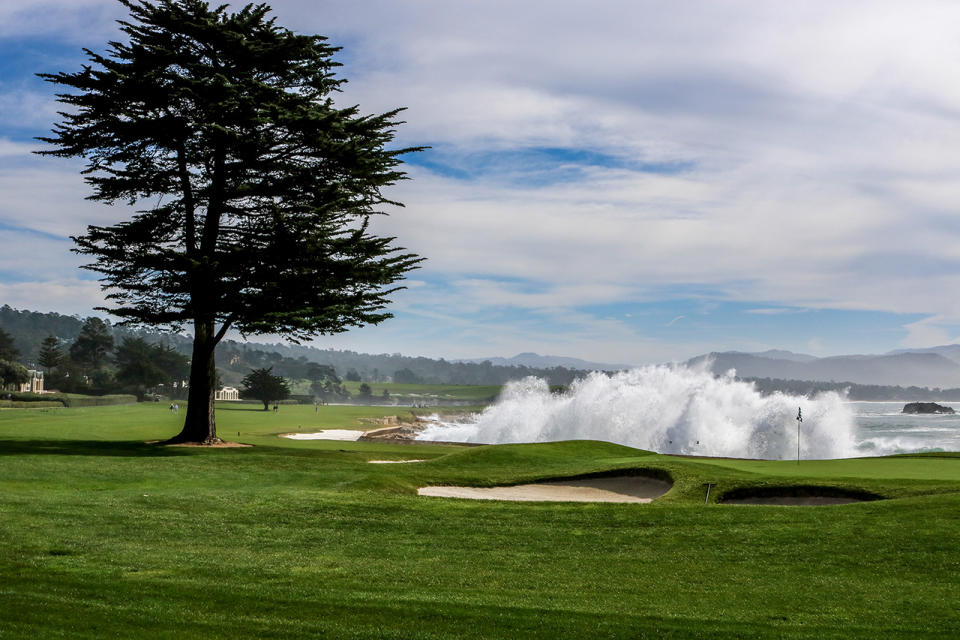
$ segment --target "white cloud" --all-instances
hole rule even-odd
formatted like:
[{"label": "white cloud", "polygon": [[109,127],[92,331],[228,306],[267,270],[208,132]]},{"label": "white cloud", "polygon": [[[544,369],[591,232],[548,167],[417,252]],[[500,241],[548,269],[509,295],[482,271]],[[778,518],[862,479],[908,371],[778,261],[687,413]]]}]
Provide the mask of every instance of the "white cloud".
[{"label": "white cloud", "polygon": [[932,316],[904,326],[908,335],[900,342],[900,346],[907,348],[925,348],[960,342],[960,337],[955,333],[950,333],[946,325],[952,325],[955,332],[958,319],[952,319],[936,316]]},{"label": "white cloud", "polygon": [[91,192],[79,175],[79,164],[50,158],[39,160],[25,155],[20,167],[12,167],[3,162],[5,158],[0,158],[0,192],[4,196],[0,208],[0,223],[64,237],[83,233],[88,225],[111,224],[130,216],[132,209],[124,204],[108,205],[85,200]]},{"label": "white cloud", "polygon": [[42,235],[27,230],[8,227],[2,229],[2,251],[0,251],[0,272],[6,276],[4,280],[11,281],[34,280],[40,279],[53,281],[63,278],[71,280],[79,274],[77,270],[85,260],[69,252],[72,244],[68,239]]},{"label": "white cloud", "polygon": [[98,283],[90,281],[67,277],[52,281],[42,281],[7,283],[0,282],[0,301],[14,308],[45,312],[57,312],[69,315],[76,314],[84,316],[91,315],[92,307],[104,305],[104,299]]},{"label": "white cloud", "polygon": [[[764,302],[750,313],[773,315],[823,307],[930,314],[935,319],[906,326],[912,346],[950,336],[943,327],[960,319],[960,303],[943,293],[960,289],[960,229],[954,208],[960,194],[960,90],[951,61],[960,58],[959,4],[939,2],[690,2],[680,6],[659,2],[364,2],[329,1],[273,0],[280,22],[303,32],[326,32],[335,44],[346,44],[344,74],[350,81],[341,100],[373,113],[406,104],[400,143],[432,143],[450,157],[540,147],[585,149],[625,161],[612,166],[589,166],[565,181],[530,184],[493,166],[472,180],[453,180],[411,166],[412,179],[393,191],[408,207],[374,224],[427,258],[413,298],[403,297],[399,307],[426,314],[444,306],[470,325],[469,314],[496,306],[552,312],[608,303],[645,300],[673,287],[693,286],[727,299]],[[61,236],[120,218],[126,210],[86,203],[76,164],[29,158],[22,144],[0,140],[0,221]],[[102,49],[119,9],[112,0],[11,1],[0,8],[0,38],[33,34]],[[580,317],[567,342],[536,330],[476,326],[473,338],[498,330],[503,350],[527,340],[558,347],[614,351],[613,342],[643,339],[603,319]],[[52,116],[43,96],[19,89],[0,98],[1,127],[18,120],[39,125]],[[688,170],[674,174],[644,171],[640,163],[687,162]]]},{"label": "white cloud", "polygon": [[72,43],[95,41],[99,47],[107,38],[116,37],[116,20],[125,16],[127,11],[115,0],[5,0],[0,6],[0,38],[23,38],[41,36],[49,36]]},{"label": "white cloud", "polygon": [[745,313],[759,315],[786,315],[810,312],[808,309],[802,309],[779,307],[775,308],[758,308],[745,310]]}]

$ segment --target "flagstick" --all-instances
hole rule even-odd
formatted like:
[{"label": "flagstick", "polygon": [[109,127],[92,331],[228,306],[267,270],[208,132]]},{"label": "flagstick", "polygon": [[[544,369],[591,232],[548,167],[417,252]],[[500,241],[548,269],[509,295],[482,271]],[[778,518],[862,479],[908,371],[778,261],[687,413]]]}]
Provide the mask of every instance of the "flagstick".
[{"label": "flagstick", "polygon": [[797,458],[797,463],[799,466],[800,458],[800,441],[801,435],[800,430],[800,426],[802,422],[802,417],[801,408],[798,407],[797,425],[798,425],[798,435]]}]

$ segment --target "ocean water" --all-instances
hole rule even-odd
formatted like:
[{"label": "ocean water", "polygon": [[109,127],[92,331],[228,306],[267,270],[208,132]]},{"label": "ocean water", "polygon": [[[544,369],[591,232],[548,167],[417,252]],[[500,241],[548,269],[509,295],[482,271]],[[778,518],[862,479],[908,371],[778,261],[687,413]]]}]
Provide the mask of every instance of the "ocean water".
[{"label": "ocean water", "polygon": [[848,402],[854,416],[858,449],[863,456],[899,453],[949,451],[960,451],[960,401],[951,402],[935,401],[941,405],[948,406],[959,412],[953,415],[924,415],[902,414],[904,402]]},{"label": "ocean water", "polygon": [[960,416],[907,416],[900,413],[904,403],[849,402],[841,393],[825,393],[812,398],[780,393],[763,396],[749,383],[736,380],[734,371],[718,378],[705,369],[677,365],[644,367],[611,375],[596,373],[576,382],[563,394],[551,393],[545,380],[530,377],[507,384],[498,401],[481,412],[452,423],[437,419],[421,433],[418,439],[489,443],[541,442],[575,439],[601,440],[664,453],[768,459],[795,459],[799,445],[801,459],[827,459],[926,451],[960,451]]}]

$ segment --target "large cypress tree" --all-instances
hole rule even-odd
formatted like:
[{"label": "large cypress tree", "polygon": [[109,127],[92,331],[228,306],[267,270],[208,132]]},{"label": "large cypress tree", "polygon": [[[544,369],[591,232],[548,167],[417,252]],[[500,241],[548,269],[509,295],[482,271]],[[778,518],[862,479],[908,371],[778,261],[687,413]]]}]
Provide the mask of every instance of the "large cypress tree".
[{"label": "large cypress tree", "polygon": [[119,0],[131,13],[120,25],[130,42],[111,42],[105,55],[84,50],[91,63],[76,73],[40,74],[44,79],[68,89],[57,98],[68,107],[50,137],[40,138],[57,147],[43,154],[87,159],[86,178],[96,201],[139,203],[143,208],[129,220],[107,227],[89,226],[85,235],[74,238],[78,252],[96,258],[89,268],[100,273],[113,308],[106,309],[127,323],[177,329],[192,325],[194,338],[187,412],[183,431],[171,441],[214,442],[215,346],[231,328],[243,334],[275,333],[295,341],[390,318],[384,310],[395,283],[421,259],[392,245],[394,238],[371,235],[367,221],[389,201],[381,190],[403,178],[399,156],[415,148],[389,150],[400,109],[379,115],[362,115],[356,107],[339,108],[331,99],[345,81],[334,76],[333,48],[319,35],[299,35],[276,25],[267,5],[249,5],[235,13],[200,0]]}]

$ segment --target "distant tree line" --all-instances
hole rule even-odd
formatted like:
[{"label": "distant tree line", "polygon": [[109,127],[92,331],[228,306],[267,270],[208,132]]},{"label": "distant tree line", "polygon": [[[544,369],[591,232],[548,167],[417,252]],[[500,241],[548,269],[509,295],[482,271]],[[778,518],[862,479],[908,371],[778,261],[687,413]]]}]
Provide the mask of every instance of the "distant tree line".
[{"label": "distant tree line", "polygon": [[[161,343],[151,343],[140,337],[123,337],[117,345],[107,324],[98,318],[90,317],[83,322],[73,341],[66,341],[51,334],[42,339],[37,355],[30,364],[31,368],[43,370],[45,376],[44,385],[46,389],[55,389],[62,392],[101,395],[120,393],[135,394],[141,401],[151,391],[163,386],[167,390],[176,388],[189,370],[189,360],[174,348]],[[4,386],[19,384],[28,381],[28,369],[22,362],[21,353],[10,333],[0,328],[0,383]]]},{"label": "distant tree line", "polygon": [[763,395],[769,395],[776,392],[788,393],[793,395],[814,396],[820,393],[831,392],[845,393],[851,401],[901,401],[905,402],[920,400],[960,400],[960,389],[956,388],[943,389],[912,386],[906,387],[898,386],[866,385],[849,382],[828,382],[746,377],[738,379],[755,384],[756,389]]},{"label": "distant tree line", "polygon": [[[95,394],[134,393],[141,397],[149,390],[164,384],[165,395],[177,394],[173,384],[184,380],[189,366],[190,338],[176,334],[127,330],[95,317],[87,318],[17,310],[5,305],[0,306],[0,385],[5,386],[26,381],[27,369],[40,369],[46,373],[46,387],[71,392]],[[547,379],[552,387],[565,387],[587,372],[559,367],[544,369],[521,366],[497,366],[490,363],[461,363],[395,354],[370,354],[293,345],[265,345],[224,341],[217,350],[218,385],[239,386],[251,370],[266,369],[286,380],[306,380],[309,384],[309,395],[322,402],[384,402],[390,399],[371,392],[370,383],[500,385],[530,375]],[[848,382],[828,382],[746,377],[740,379],[753,383],[759,392],[766,395],[778,392],[810,396],[829,391],[845,393],[850,400],[877,401],[960,400],[960,389],[867,385]],[[354,396],[343,386],[343,380],[369,383]]]},{"label": "distant tree line", "polygon": [[[313,383],[308,367],[313,363],[329,366],[339,380],[374,383],[395,382],[414,384],[502,385],[509,381],[529,376],[544,378],[552,385],[569,385],[572,381],[585,375],[586,371],[561,367],[541,368],[522,366],[499,366],[489,363],[463,363],[397,354],[363,354],[351,351],[326,349],[298,345],[242,343],[225,339],[217,348],[216,363],[223,385],[240,386],[244,376],[254,369],[272,368],[274,374],[290,380],[308,380]],[[61,347],[72,344],[77,338],[88,319],[54,313],[43,313],[14,309],[5,304],[0,309],[0,327],[8,332],[20,349],[22,363],[29,368],[40,368],[40,356],[44,340],[50,336],[56,337]],[[126,338],[138,338],[150,343],[161,343],[183,355],[189,355],[192,343],[189,337],[177,334],[135,330],[114,326],[106,321],[100,321],[105,331],[112,336],[115,344],[120,344]]]}]

